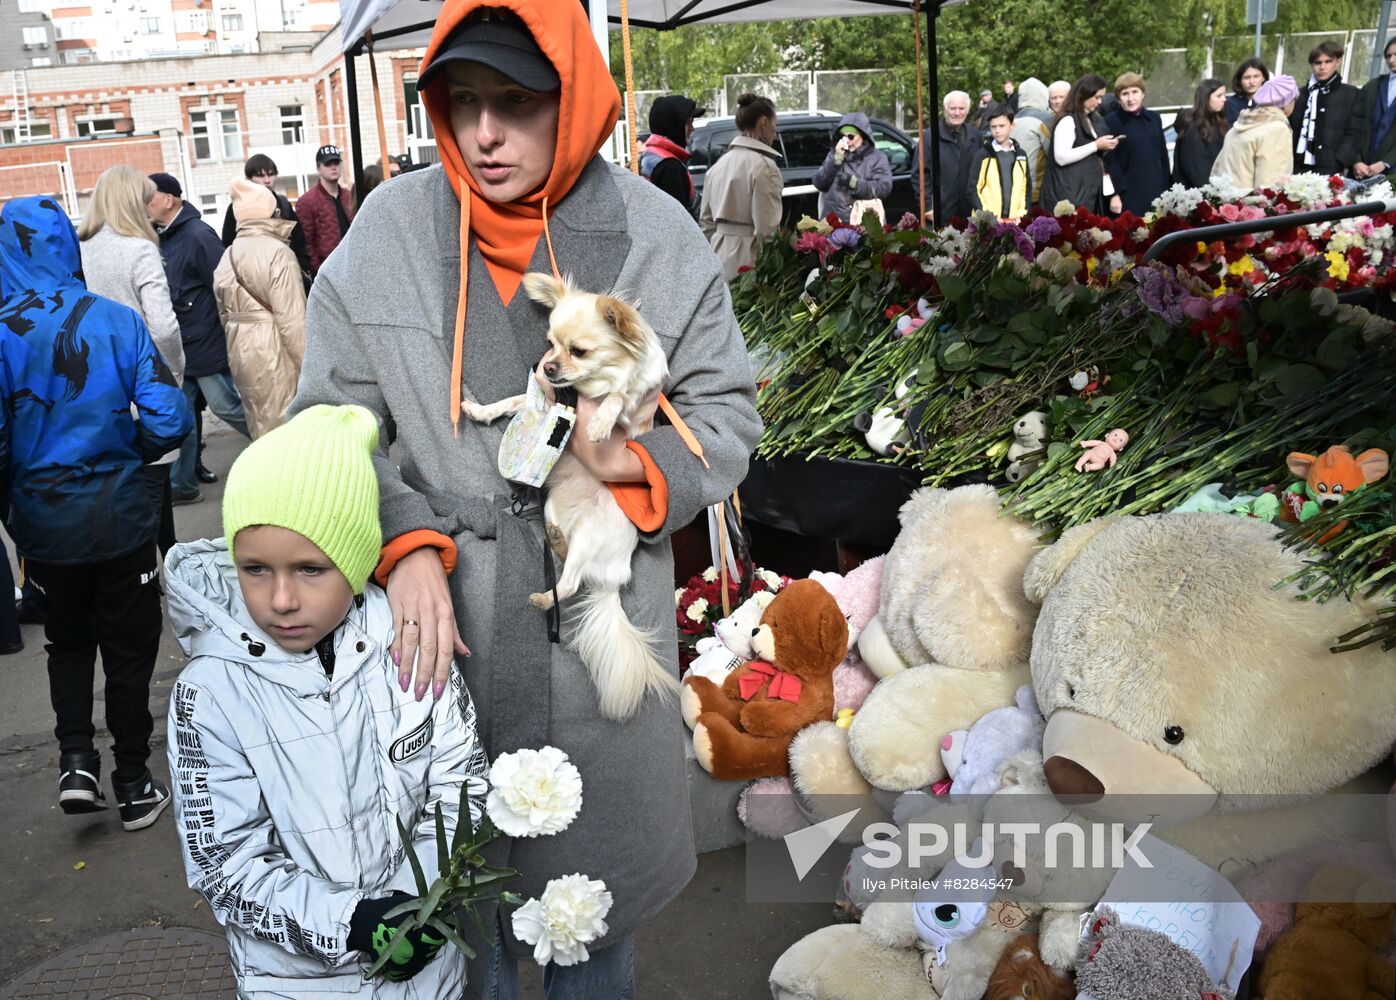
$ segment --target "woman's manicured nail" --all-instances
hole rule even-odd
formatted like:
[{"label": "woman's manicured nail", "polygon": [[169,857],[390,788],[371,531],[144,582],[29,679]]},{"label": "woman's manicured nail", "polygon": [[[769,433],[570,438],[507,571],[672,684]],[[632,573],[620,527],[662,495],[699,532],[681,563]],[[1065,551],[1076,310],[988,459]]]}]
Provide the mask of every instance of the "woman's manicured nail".
[{"label": "woman's manicured nail", "polygon": [[434,683],[433,692],[434,700],[439,700],[444,690],[445,685],[444,681],[438,680]]},{"label": "woman's manicured nail", "polygon": [[395,666],[401,666],[401,654],[399,650],[394,649],[390,655]]},{"label": "woman's manicured nail", "polygon": [[410,681],[410,676],[406,674],[400,675],[400,683],[402,691],[405,692],[408,690]]}]

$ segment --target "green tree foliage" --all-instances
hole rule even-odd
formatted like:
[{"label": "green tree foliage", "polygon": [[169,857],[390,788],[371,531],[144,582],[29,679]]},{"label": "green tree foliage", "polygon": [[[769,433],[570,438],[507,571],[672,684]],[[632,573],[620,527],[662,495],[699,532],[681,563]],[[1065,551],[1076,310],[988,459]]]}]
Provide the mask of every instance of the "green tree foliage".
[{"label": "green tree foliage", "polygon": [[[997,92],[1002,81],[1034,75],[1045,81],[1096,72],[1109,79],[1126,70],[1147,70],[1160,48],[1187,48],[1189,68],[1200,73],[1210,36],[1245,34],[1245,0],[971,0],[944,10],[937,23],[940,91],[989,87]],[[899,100],[914,109],[916,78],[913,29],[910,15],[826,18],[752,24],[696,25],[669,32],[633,30],[636,88],[701,93],[722,87],[723,74],[807,70],[886,69],[886,76],[871,82],[877,99],[887,106]],[[1277,22],[1266,26],[1266,34],[1375,28],[1379,6],[1371,0],[1279,0]],[[619,35],[612,35],[612,71],[623,87],[624,75]],[[1228,77],[1227,67],[1214,67]]]}]

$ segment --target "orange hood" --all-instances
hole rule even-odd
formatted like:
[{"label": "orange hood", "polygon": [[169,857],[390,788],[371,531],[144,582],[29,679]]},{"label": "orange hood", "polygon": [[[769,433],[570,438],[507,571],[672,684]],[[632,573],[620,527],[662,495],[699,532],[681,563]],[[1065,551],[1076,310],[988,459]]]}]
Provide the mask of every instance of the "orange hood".
[{"label": "orange hood", "polygon": [[[540,190],[513,203],[498,204],[485,200],[467,170],[450,125],[449,102],[444,78],[431,82],[422,96],[435,132],[443,167],[469,218],[469,226],[504,303],[509,304],[544,230],[544,202],[553,207],[568,194],[586,166],[613,133],[620,110],[620,95],[595,42],[585,12],[578,0],[445,0],[421,67],[425,68],[450,35],[473,11],[486,7],[509,9],[523,20],[561,79],[558,138],[552,172]],[[468,265],[466,247],[462,245],[462,278]]]}]

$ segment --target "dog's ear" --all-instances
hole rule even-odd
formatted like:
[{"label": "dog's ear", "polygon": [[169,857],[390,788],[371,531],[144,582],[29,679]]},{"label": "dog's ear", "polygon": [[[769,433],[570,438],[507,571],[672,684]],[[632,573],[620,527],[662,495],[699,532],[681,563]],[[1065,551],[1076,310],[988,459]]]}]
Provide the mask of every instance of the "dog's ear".
[{"label": "dog's ear", "polygon": [[622,340],[637,356],[645,345],[649,331],[646,323],[635,308],[615,297],[606,295],[599,295],[596,300],[597,310],[602,320],[619,334]]},{"label": "dog's ear", "polygon": [[524,275],[522,282],[525,292],[530,299],[552,309],[566,292],[566,285],[551,275],[543,272],[531,272]]}]

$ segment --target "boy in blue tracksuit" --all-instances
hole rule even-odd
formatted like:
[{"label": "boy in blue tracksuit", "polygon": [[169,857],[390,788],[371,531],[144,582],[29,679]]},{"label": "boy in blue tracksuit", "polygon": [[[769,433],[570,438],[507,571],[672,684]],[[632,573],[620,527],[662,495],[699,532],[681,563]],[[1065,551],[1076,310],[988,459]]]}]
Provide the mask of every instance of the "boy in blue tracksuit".
[{"label": "boy in blue tracksuit", "polygon": [[159,511],[142,466],[179,444],[193,426],[193,415],[137,312],[87,291],[82,278],[79,242],[67,216],[52,198],[34,197],[13,200],[0,209],[0,498],[8,528],[34,582],[46,592],[50,607],[45,625],[51,694],[60,749],[59,804],[67,814],[106,809],[92,719],[94,665],[100,648],[106,682],[106,722],[114,741],[113,789],[125,830],[149,827],[168,803],[169,791],[151,776],[147,764],[153,721],[148,707],[149,685],[160,641],[161,613],[155,542]]}]

